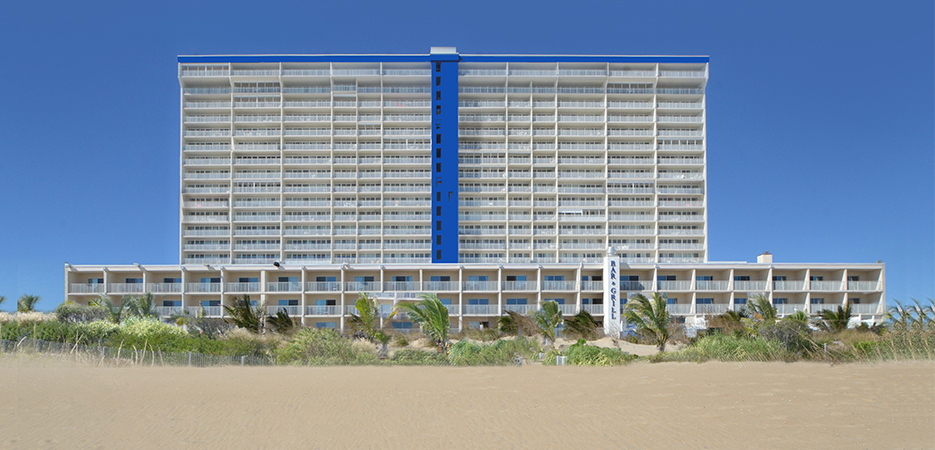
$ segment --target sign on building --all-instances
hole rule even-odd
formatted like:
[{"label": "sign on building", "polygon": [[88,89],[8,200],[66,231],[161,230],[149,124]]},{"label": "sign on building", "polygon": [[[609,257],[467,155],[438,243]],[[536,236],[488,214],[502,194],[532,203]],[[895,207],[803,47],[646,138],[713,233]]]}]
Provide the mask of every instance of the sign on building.
[{"label": "sign on building", "polygon": [[610,253],[605,257],[604,272],[603,276],[604,282],[604,320],[603,322],[605,334],[609,336],[618,336],[622,330],[620,290],[620,259],[615,253]]}]

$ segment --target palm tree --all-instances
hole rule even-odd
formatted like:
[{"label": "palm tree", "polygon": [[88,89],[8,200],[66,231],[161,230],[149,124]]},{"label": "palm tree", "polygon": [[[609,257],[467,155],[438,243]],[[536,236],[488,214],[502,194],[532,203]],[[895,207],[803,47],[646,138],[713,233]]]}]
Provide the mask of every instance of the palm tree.
[{"label": "palm tree", "polygon": [[587,310],[582,310],[577,314],[566,319],[565,318],[566,333],[578,336],[585,339],[590,339],[599,336],[597,332],[598,328],[597,324],[592,315]]},{"label": "palm tree", "polygon": [[409,315],[413,321],[421,325],[423,330],[436,344],[439,353],[447,351],[449,343],[448,335],[450,330],[450,326],[449,313],[447,308],[437,297],[435,293],[419,293],[420,301],[414,303],[410,302],[401,302],[396,305],[389,317],[393,317],[398,313],[405,313]]},{"label": "palm tree", "polygon": [[555,343],[555,329],[563,323],[563,318],[557,302],[553,301],[547,301],[542,304],[542,308],[532,316],[540,332],[543,336],[543,341],[544,345],[550,345]]},{"label": "palm tree", "polygon": [[284,309],[280,309],[275,316],[268,316],[266,319],[267,323],[278,333],[283,334],[290,334],[295,328],[295,322]]},{"label": "palm tree", "polygon": [[0,305],[2,305],[2,304],[6,299],[6,297],[4,296],[0,296]]},{"label": "palm tree", "polygon": [[658,292],[652,294],[652,300],[641,294],[635,294],[629,299],[624,308],[622,316],[628,323],[634,325],[639,334],[649,339],[653,344],[657,346],[660,352],[664,352],[666,344],[671,337],[668,328],[670,317],[666,305],[666,297]]},{"label": "palm tree", "polygon": [[497,323],[499,332],[506,335],[513,335],[522,336],[526,334],[531,335],[537,333],[537,327],[533,319],[527,315],[514,311],[506,311],[504,316],[499,317]]},{"label": "palm tree", "polygon": [[156,309],[155,302],[151,293],[146,293],[140,296],[132,297],[133,296],[124,297],[123,304],[126,305],[126,314],[133,316],[144,317],[158,317],[158,313]]},{"label": "palm tree", "polygon": [[35,304],[40,300],[39,296],[30,295],[24,294],[18,299],[17,304],[17,312],[30,312],[35,311]]},{"label": "palm tree", "polygon": [[817,325],[821,330],[833,333],[837,333],[847,329],[849,321],[853,315],[850,303],[845,301],[844,307],[840,306],[835,310],[824,310],[818,313],[819,319]]},{"label": "palm tree", "polygon": [[355,303],[358,314],[350,314],[348,321],[350,327],[364,334],[367,339],[372,343],[377,332],[379,321],[379,305],[376,299],[370,297],[365,293],[361,292]]},{"label": "palm tree", "polygon": [[104,308],[110,316],[110,320],[112,323],[119,324],[121,323],[123,314],[125,311],[126,306],[123,301],[119,305],[114,303],[108,295],[100,294],[99,296],[89,301],[89,305],[98,306]]},{"label": "palm tree", "polygon": [[778,319],[777,311],[770,301],[768,297],[762,294],[757,294],[750,300],[752,300],[747,306],[747,313],[753,320],[761,322],[772,323]]},{"label": "palm tree", "polygon": [[782,319],[784,321],[790,321],[799,322],[807,324],[809,320],[809,315],[803,310],[799,310],[789,315]]},{"label": "palm tree", "polygon": [[248,295],[244,295],[241,299],[234,298],[230,306],[224,304],[224,309],[230,317],[229,321],[237,326],[258,334],[263,334],[265,323],[262,307],[253,305]]}]

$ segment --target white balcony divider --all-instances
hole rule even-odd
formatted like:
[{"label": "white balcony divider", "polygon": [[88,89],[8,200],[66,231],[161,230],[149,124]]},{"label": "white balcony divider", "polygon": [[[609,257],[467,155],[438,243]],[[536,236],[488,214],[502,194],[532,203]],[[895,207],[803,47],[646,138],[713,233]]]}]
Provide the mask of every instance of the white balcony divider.
[{"label": "white balcony divider", "polygon": [[107,291],[111,293],[142,293],[144,290],[144,285],[141,283],[109,283],[108,286]]},{"label": "white balcony divider", "polygon": [[725,304],[696,304],[696,314],[716,315],[725,313],[728,309],[729,305]]},{"label": "white balcony divider", "polygon": [[464,305],[464,315],[496,315],[498,314],[496,305]]}]

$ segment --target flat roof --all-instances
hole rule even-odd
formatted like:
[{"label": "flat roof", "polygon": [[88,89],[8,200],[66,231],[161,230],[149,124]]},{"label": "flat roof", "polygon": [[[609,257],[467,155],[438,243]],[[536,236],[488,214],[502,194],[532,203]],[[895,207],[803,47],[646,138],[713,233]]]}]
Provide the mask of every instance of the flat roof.
[{"label": "flat roof", "polygon": [[461,62],[599,62],[622,63],[708,63],[710,58],[706,55],[619,55],[515,54],[435,54],[268,54],[246,55],[178,55],[178,63],[269,63],[292,62],[424,62],[449,59],[453,55],[458,55]]}]

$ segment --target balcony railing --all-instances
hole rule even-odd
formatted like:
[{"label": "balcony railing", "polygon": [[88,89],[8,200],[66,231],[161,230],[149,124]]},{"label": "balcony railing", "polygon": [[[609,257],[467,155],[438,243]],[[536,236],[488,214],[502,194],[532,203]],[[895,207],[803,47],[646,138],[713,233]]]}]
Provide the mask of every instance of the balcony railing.
[{"label": "balcony railing", "polygon": [[[307,305],[305,308],[305,314],[312,316],[333,316],[340,315],[340,305]],[[358,314],[355,306],[347,306],[352,309],[346,312],[349,314]]]},{"label": "balcony railing", "polygon": [[500,313],[497,310],[497,305],[464,305],[464,315],[496,315]]},{"label": "balcony railing", "polygon": [[146,287],[146,291],[152,293],[177,293],[182,292],[182,283],[147,283]]},{"label": "balcony railing", "polygon": [[848,290],[857,291],[874,291],[878,289],[878,281],[848,281],[847,286]]},{"label": "balcony railing", "polygon": [[463,284],[463,289],[467,291],[494,291],[498,290],[498,283],[495,281],[464,281]]},{"label": "balcony railing", "polygon": [[345,290],[351,292],[376,292],[381,290],[379,282],[345,282]]},{"label": "balcony railing", "polygon": [[718,291],[727,290],[729,282],[720,280],[696,280],[696,290],[713,291]]},{"label": "balcony railing", "polygon": [[805,280],[792,280],[790,281],[773,281],[773,290],[782,291],[797,291],[805,289]]},{"label": "balcony railing", "polygon": [[260,292],[260,284],[257,282],[239,282],[237,283],[226,283],[225,290],[229,292]]},{"label": "balcony railing", "polygon": [[878,310],[878,304],[851,304],[852,309],[852,313],[857,314],[876,314]]},{"label": "balcony railing", "polygon": [[457,282],[447,281],[424,281],[423,284],[423,290],[430,292],[443,291],[458,291]]},{"label": "balcony railing", "polygon": [[691,305],[687,304],[667,304],[666,307],[667,311],[671,314],[678,315],[685,315],[690,314],[691,309]]},{"label": "balcony railing", "polygon": [[222,283],[186,283],[186,292],[191,293],[202,293],[221,292]]},{"label": "balcony railing", "polygon": [[384,282],[384,291],[411,291],[418,290],[418,282]]},{"label": "balcony railing", "polygon": [[576,281],[560,281],[548,280],[542,282],[542,286],[543,290],[552,291],[572,291],[576,289]]},{"label": "balcony railing", "polygon": [[798,311],[805,311],[807,305],[803,304],[778,304],[773,306],[775,307],[778,315],[783,316],[792,314]]},{"label": "balcony railing", "polygon": [[658,291],[686,291],[690,290],[691,281],[658,281]]},{"label": "balcony railing", "polygon": [[538,305],[522,304],[511,304],[502,306],[504,312],[510,311],[526,315],[534,313],[537,309]]},{"label": "balcony railing", "polygon": [[742,281],[734,280],[733,290],[738,291],[754,292],[759,291],[765,291],[767,288],[767,281],[747,280]]},{"label": "balcony railing", "polygon": [[335,292],[340,291],[341,283],[336,281],[332,282],[306,282],[306,290],[312,292]]},{"label": "balcony railing", "polygon": [[108,292],[117,293],[142,293],[144,290],[144,285],[141,283],[108,283]]},{"label": "balcony railing", "polygon": [[223,312],[223,306],[189,306],[185,308],[188,313],[195,316],[199,316],[203,314],[206,317],[221,317]]},{"label": "balcony railing", "polygon": [[273,306],[266,306],[266,313],[269,315],[277,315],[280,311],[284,311],[290,316],[297,316],[301,315],[301,306],[295,305],[277,305]]},{"label": "balcony railing", "polygon": [[721,314],[725,313],[728,309],[729,305],[725,304],[696,304],[696,313],[699,314],[714,315]]},{"label": "balcony railing", "polygon": [[604,315],[604,304],[586,304],[582,305],[582,309],[593,315]]},{"label": "balcony railing", "polygon": [[836,291],[841,290],[842,285],[842,281],[819,281],[813,280],[809,282],[810,290],[832,291]]},{"label": "balcony railing", "polygon": [[168,317],[183,314],[184,308],[180,306],[157,306],[155,309],[157,313],[160,317]]},{"label": "balcony railing", "polygon": [[267,282],[267,291],[272,292],[302,292],[302,286],[301,282],[296,281],[294,282]]},{"label": "balcony railing", "polygon": [[69,286],[69,293],[105,293],[105,285],[100,283],[94,284],[72,283]]},{"label": "balcony railing", "polygon": [[599,291],[603,290],[604,286],[604,281],[581,281],[581,291]]},{"label": "balcony railing", "polygon": [[537,290],[538,281],[504,281],[503,290],[508,291],[532,291]]}]

